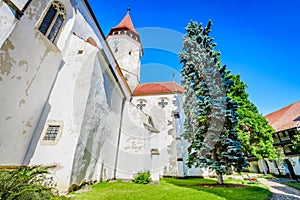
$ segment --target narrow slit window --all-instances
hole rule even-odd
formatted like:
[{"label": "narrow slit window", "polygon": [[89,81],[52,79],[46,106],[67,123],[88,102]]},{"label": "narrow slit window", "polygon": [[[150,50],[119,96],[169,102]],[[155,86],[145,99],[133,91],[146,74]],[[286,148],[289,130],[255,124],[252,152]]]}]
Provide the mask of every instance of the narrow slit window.
[{"label": "narrow slit window", "polygon": [[50,6],[41,23],[38,29],[41,33],[47,37],[51,42],[54,42],[55,39],[58,34],[61,27],[66,17],[64,7],[62,3],[58,1],[53,1]]}]

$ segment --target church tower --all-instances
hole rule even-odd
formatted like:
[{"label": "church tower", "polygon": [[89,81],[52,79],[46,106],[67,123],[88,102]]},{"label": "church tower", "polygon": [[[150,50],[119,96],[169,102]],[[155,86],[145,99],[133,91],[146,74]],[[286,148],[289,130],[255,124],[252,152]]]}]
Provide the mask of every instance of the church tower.
[{"label": "church tower", "polygon": [[140,81],[140,62],[142,55],[143,57],[143,52],[139,34],[136,31],[134,27],[129,13],[130,9],[128,7],[128,12],[119,24],[115,27],[111,29],[107,37],[108,43],[116,59],[123,74],[125,79],[127,82],[132,92],[133,92],[135,88],[139,85]]}]

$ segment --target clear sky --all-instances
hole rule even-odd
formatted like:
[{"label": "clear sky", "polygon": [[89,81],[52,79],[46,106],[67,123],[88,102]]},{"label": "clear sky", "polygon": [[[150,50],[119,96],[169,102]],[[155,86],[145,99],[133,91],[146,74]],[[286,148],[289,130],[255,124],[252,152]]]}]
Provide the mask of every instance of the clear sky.
[{"label": "clear sky", "polygon": [[181,66],[177,54],[181,51],[182,37],[185,32],[184,28],[190,20],[201,22],[205,25],[209,19],[213,20],[211,36],[215,38],[217,45],[216,49],[221,51],[221,60],[234,74],[241,74],[241,78],[248,86],[247,92],[261,113],[267,114],[290,104],[300,99],[300,38],[300,0],[294,0],[199,0],[188,0],[184,1],[172,0],[110,0],[88,0],[105,35],[107,35],[110,29],[118,24],[126,14],[128,5],[130,5],[131,10],[130,14],[135,27],[140,34],[144,49],[141,68],[141,82],[148,82],[171,81],[173,72],[175,75],[174,80],[179,81],[179,75]]}]

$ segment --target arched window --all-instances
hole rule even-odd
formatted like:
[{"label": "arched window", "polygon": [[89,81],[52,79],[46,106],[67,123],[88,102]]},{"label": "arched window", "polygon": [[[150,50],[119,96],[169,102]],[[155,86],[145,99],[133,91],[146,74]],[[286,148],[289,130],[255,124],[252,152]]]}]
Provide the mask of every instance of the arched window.
[{"label": "arched window", "polygon": [[59,31],[66,17],[65,10],[65,9],[62,3],[58,1],[53,1],[49,7],[47,12],[44,17],[38,29],[41,33],[47,37],[51,42],[53,42],[58,34]]}]

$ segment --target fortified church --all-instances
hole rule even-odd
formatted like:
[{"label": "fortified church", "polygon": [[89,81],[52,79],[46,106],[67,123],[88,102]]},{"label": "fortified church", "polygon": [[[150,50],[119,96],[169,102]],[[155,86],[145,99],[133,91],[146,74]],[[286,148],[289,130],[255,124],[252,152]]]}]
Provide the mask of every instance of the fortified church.
[{"label": "fortified church", "polygon": [[51,166],[50,171],[58,185],[59,191],[67,191],[71,185],[93,180],[99,181],[114,179],[132,179],[134,174],[139,171],[150,170],[153,180],[157,180],[162,176],[174,176],[179,177],[204,174],[204,170],[188,169],[185,165],[188,143],[180,137],[183,132],[183,123],[182,102],[183,88],[174,82],[152,83],[140,84],[140,65],[143,54],[143,48],[139,33],[135,30],[129,12],[105,37],[87,0],[45,0],[0,0],[0,89],[1,93],[0,118],[0,165],[5,166],[34,165]]}]

